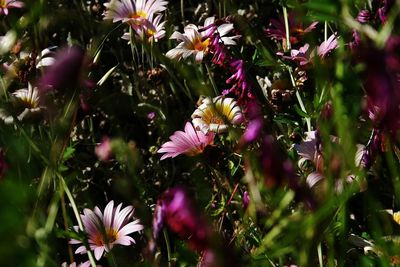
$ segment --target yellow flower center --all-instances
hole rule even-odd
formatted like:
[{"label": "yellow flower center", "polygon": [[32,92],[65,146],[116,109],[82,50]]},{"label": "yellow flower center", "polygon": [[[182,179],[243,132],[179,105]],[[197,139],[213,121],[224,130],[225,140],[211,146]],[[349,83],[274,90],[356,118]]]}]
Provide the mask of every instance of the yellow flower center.
[{"label": "yellow flower center", "polygon": [[400,224],[400,211],[398,212],[393,213],[393,220],[398,224]]},{"label": "yellow flower center", "polygon": [[208,38],[202,42],[200,38],[195,38],[192,43],[192,50],[203,51],[205,51],[209,45],[210,41],[210,39]]},{"label": "yellow flower center", "polygon": [[205,147],[201,146],[199,147],[195,147],[185,152],[184,154],[188,156],[194,156],[203,152],[204,148]]},{"label": "yellow flower center", "polygon": [[[223,118],[216,109],[211,106],[208,107],[208,108],[203,111],[204,112],[203,117],[202,116],[204,122],[208,124],[216,124],[223,125],[224,123],[224,118]],[[223,112],[221,115],[224,115]]]},{"label": "yellow flower center", "polygon": [[118,239],[118,232],[114,229],[107,229],[106,232],[106,237],[105,239],[103,233],[100,232],[96,233],[96,234],[93,239],[95,245],[98,246],[103,246],[103,245],[112,243]]},{"label": "yellow flower center", "polygon": [[0,8],[5,8],[7,6],[6,1],[7,0],[0,0]]},{"label": "yellow flower center", "polygon": [[151,29],[147,29],[146,34],[147,37],[149,38],[153,36],[156,32],[155,30]]},{"label": "yellow flower center", "polygon": [[129,15],[129,18],[135,19],[135,20],[143,18],[144,19],[148,18],[147,17],[147,13],[142,10],[140,10],[138,11],[133,13]]}]

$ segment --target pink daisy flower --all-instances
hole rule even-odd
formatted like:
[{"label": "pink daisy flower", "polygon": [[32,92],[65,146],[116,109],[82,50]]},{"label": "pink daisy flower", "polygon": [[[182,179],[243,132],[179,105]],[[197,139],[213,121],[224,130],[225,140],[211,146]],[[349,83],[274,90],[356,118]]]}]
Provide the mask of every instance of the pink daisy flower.
[{"label": "pink daisy flower", "polygon": [[20,1],[14,0],[0,0],[0,15],[2,14],[7,15],[8,13],[8,9],[11,8],[20,8],[24,7],[24,3]]},{"label": "pink daisy flower", "polygon": [[[110,201],[107,205],[103,214],[98,207],[95,207],[94,211],[85,208],[81,217],[85,230],[88,236],[89,246],[92,251],[93,249],[96,260],[100,259],[105,251],[108,252],[117,244],[128,246],[135,243],[135,240],[128,235],[134,232],[140,231],[144,229],[143,225],[141,225],[139,219],[131,221],[134,209],[132,206],[128,206],[121,210],[122,204],[120,204],[114,209],[114,201]],[[87,253],[86,247],[78,240],[73,239],[69,242],[72,244],[82,244],[74,253],[81,254]],[[75,226],[73,228],[77,231],[79,227]]]},{"label": "pink daisy flower", "polygon": [[332,34],[326,41],[322,42],[320,46],[318,47],[317,48],[317,53],[321,58],[325,58],[329,53],[338,47],[338,45],[337,36],[334,34]]},{"label": "pink daisy flower", "polygon": [[189,156],[193,156],[203,152],[204,148],[208,145],[212,143],[214,138],[214,133],[205,134],[200,131],[197,131],[190,122],[187,122],[185,126],[184,131],[176,131],[170,138],[171,141],[166,142],[162,146],[157,152],[160,153],[166,153],[161,157],[161,161],[162,160],[169,157],[173,158],[181,154],[185,154]]},{"label": "pink daisy flower", "polygon": [[[303,38],[304,34],[310,32],[315,29],[318,22],[313,22],[306,28],[303,27],[303,24],[296,19],[296,15],[292,12],[293,13],[289,13],[288,19],[290,36],[290,41],[293,45],[297,43]],[[271,23],[270,27],[265,30],[267,36],[273,39],[285,41],[286,39],[286,32],[284,18],[283,16],[280,16],[279,19],[271,19],[270,22]]]}]

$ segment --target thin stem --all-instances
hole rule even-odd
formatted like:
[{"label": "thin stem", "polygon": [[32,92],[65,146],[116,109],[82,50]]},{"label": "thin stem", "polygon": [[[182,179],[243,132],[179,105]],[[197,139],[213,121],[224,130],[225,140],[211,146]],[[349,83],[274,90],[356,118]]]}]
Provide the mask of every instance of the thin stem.
[{"label": "thin stem", "polygon": [[207,63],[205,63],[205,65],[209,78],[210,81],[214,90],[215,96],[218,96],[219,95],[218,90],[216,84],[212,75],[212,73]]},{"label": "thin stem", "polygon": [[168,267],[171,267],[172,266],[171,255],[171,250],[169,241],[168,234],[166,230],[167,229],[163,229],[163,233],[166,244],[167,253]]},{"label": "thin stem", "polygon": [[[78,223],[79,230],[83,232],[85,231],[85,229],[78,210],[74,199],[71,192],[67,186],[63,177],[59,174],[56,175],[58,176],[60,181],[61,187],[65,192],[69,200],[74,213],[76,219]],[[92,267],[96,267],[96,263],[95,261],[91,250],[87,243],[88,242],[84,242],[87,252],[90,263]]]},{"label": "thin stem", "polygon": [[[299,103],[301,110],[308,115],[307,111],[301,97],[295,82],[290,68],[288,68],[288,71],[290,75],[291,79],[292,85],[295,89],[296,95],[296,97]],[[306,117],[305,120],[306,120],[307,128],[308,131],[311,131],[311,121],[310,117]]]},{"label": "thin stem", "polygon": [[135,46],[134,38],[134,34],[135,34],[132,28],[130,26],[129,30],[130,36],[130,44],[132,56],[132,58],[135,72],[136,71],[138,70],[138,65],[135,58],[135,53],[137,56],[136,44]]},{"label": "thin stem", "polygon": [[97,55],[102,48],[105,42],[109,36],[110,34],[123,25],[124,25],[126,24],[122,23],[120,24],[114,28],[109,32],[106,35],[103,39],[99,46],[97,48],[94,54],[95,55]]},{"label": "thin stem", "polygon": [[321,243],[319,243],[317,249],[319,264],[320,267],[324,267],[323,266],[322,250]]},{"label": "thin stem", "polygon": [[223,0],[223,16],[226,17],[226,0]]},{"label": "thin stem", "polygon": [[184,0],[181,0],[180,3],[180,9],[182,21],[182,25],[185,26],[185,22],[184,11]]},{"label": "thin stem", "polygon": [[[65,204],[64,192],[60,192],[61,202],[61,206],[63,219],[64,225],[65,230],[68,230],[68,226],[67,215]],[[71,263],[74,262],[74,258],[71,246],[68,241],[68,252],[69,258]]]},{"label": "thin stem", "polygon": [[328,37],[328,24],[326,20],[324,23],[324,41],[326,42],[328,38],[327,35]]},{"label": "thin stem", "polygon": [[287,10],[285,6],[283,6],[283,11],[285,27],[286,37],[286,49],[283,50],[285,51],[289,51],[291,48],[290,37],[289,24]]}]

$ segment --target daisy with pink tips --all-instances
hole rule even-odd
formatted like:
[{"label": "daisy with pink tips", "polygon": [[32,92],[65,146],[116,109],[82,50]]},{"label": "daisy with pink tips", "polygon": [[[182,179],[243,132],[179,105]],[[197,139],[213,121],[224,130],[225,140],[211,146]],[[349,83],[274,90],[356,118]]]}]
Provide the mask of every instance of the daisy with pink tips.
[{"label": "daisy with pink tips", "polygon": [[[128,23],[134,31],[139,39],[146,39],[150,42],[157,41],[165,36],[165,32],[164,27],[165,21],[161,22],[162,16],[160,12],[166,10],[167,1],[159,0],[112,0],[108,3],[104,4],[107,9],[104,14],[104,20],[111,19],[114,23],[120,21]],[[123,39],[130,40],[130,33],[125,33],[122,37]]]},{"label": "daisy with pink tips", "polygon": [[[128,246],[135,243],[135,241],[129,234],[140,231],[144,229],[143,225],[140,224],[140,220],[131,221],[133,216],[134,209],[132,206],[128,206],[121,210],[123,204],[120,204],[114,209],[114,201],[110,201],[107,205],[103,214],[98,207],[95,207],[94,211],[85,208],[81,217],[85,230],[88,236],[89,247],[94,253],[96,260],[99,260],[102,256],[104,252],[109,252],[113,247],[113,246],[118,244]],[[87,253],[86,247],[83,245],[82,241],[73,239],[69,242],[72,244],[82,244],[75,252],[77,254],[82,254]],[[73,226],[76,231],[80,228]]]},{"label": "daisy with pink tips", "polygon": [[105,11],[104,18],[105,20],[112,19],[114,23],[119,21],[132,23],[137,25],[141,24],[146,20],[151,19],[153,15],[162,11],[166,10],[167,1],[159,0],[112,0],[108,3],[103,4],[108,9]]},{"label": "daisy with pink tips", "polygon": [[200,131],[197,131],[190,122],[187,122],[185,126],[184,131],[176,131],[170,138],[171,141],[166,142],[162,146],[157,152],[160,153],[165,153],[161,158],[161,160],[165,159],[169,157],[173,158],[181,154],[185,154],[189,156],[193,156],[203,152],[204,148],[208,145],[212,143],[215,135],[214,133],[205,134]]},{"label": "daisy with pink tips", "polygon": [[212,41],[212,37],[215,33],[219,33],[219,41],[225,45],[236,45],[235,39],[239,38],[241,36],[226,36],[229,32],[233,30],[233,24],[223,24],[217,27],[214,23],[216,18],[210,17],[205,20],[204,26],[200,28],[193,24],[186,25],[184,29],[184,33],[175,32],[171,35],[170,39],[175,39],[181,41],[176,48],[171,49],[167,52],[166,56],[170,58],[179,60],[189,58],[187,57],[193,56],[196,63],[201,63],[204,57],[209,51],[210,45]]},{"label": "daisy with pink tips", "polygon": [[[141,40],[146,39],[150,42],[157,42],[165,36],[165,22],[167,21],[161,21],[161,20],[163,16],[160,14],[153,19],[155,20],[150,21],[146,27],[132,27],[136,34],[137,38]],[[122,36],[122,40],[123,39],[130,41],[130,33],[128,32]]]},{"label": "daisy with pink tips", "polygon": [[14,0],[0,0],[0,14],[8,15],[8,9],[11,8],[22,8],[24,7],[24,3],[20,1]]}]

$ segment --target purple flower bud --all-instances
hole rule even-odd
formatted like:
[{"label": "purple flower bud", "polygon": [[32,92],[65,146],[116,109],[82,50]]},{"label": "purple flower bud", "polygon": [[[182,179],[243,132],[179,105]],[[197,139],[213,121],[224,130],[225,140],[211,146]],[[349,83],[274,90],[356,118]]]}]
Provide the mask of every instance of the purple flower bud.
[{"label": "purple flower bud", "polygon": [[154,120],[155,116],[156,118],[156,113],[155,112],[151,112],[147,114],[147,118],[150,120]]},{"label": "purple flower bud", "polygon": [[154,211],[152,224],[153,226],[153,237],[156,241],[157,240],[162,229],[164,225],[165,215],[165,207],[162,201],[159,200],[156,206]]},{"label": "purple flower bud", "polygon": [[331,102],[330,101],[326,103],[325,103],[321,111],[321,116],[324,120],[329,121],[332,119],[333,113],[333,107]]},{"label": "purple flower bud", "polygon": [[249,143],[255,141],[260,135],[262,131],[263,124],[263,120],[259,118],[249,122],[244,133],[242,137],[244,142],[247,143]]},{"label": "purple flower bud", "polygon": [[364,24],[364,23],[368,23],[370,19],[371,14],[369,10],[360,10],[357,17],[357,21]]},{"label": "purple flower bud", "polygon": [[400,65],[400,57],[397,55],[400,48],[400,38],[396,36],[391,36],[387,41],[384,48],[378,48],[371,46],[362,47],[356,51],[356,58],[366,66],[363,75],[367,98],[367,107],[370,118],[373,119],[374,127],[378,129],[383,129],[394,137],[400,128],[400,120],[398,115],[400,111],[400,84],[397,76]]},{"label": "purple flower bud", "polygon": [[109,137],[105,136],[107,137],[103,137],[102,141],[95,149],[95,153],[99,159],[99,160],[103,161],[107,161],[111,158],[112,154],[111,142]]},{"label": "purple flower bud", "polygon": [[395,0],[383,0],[383,5],[382,7],[378,9],[378,14],[380,19],[382,23],[385,23],[387,19],[388,14],[389,14],[392,7],[395,3]]},{"label": "purple flower bud", "polygon": [[42,77],[39,82],[39,88],[44,92],[54,89],[59,89],[77,86],[81,81],[82,72],[84,69],[84,63],[85,55],[84,50],[76,46],[72,46],[60,50],[56,55],[54,64],[49,67],[46,72]]}]

